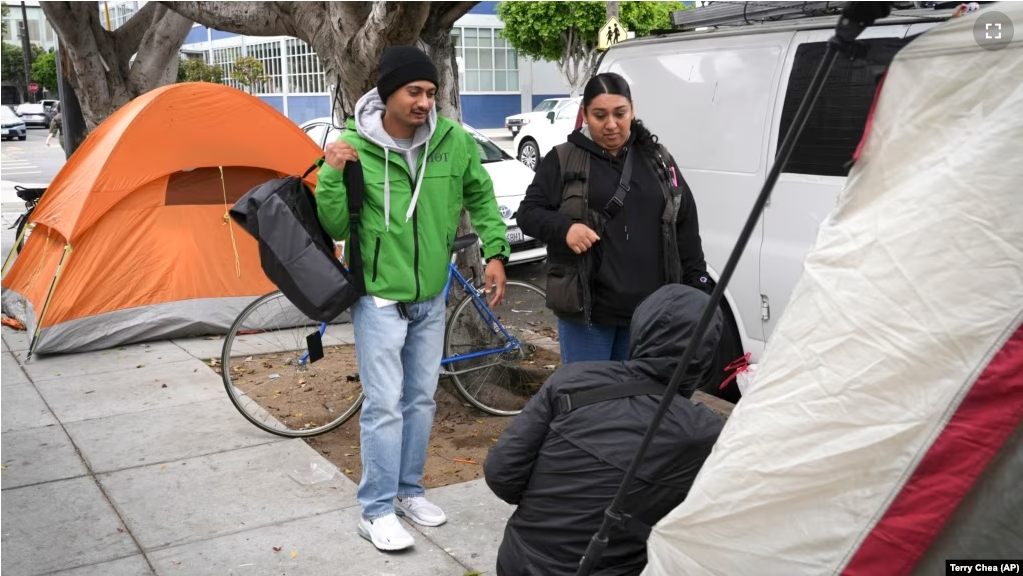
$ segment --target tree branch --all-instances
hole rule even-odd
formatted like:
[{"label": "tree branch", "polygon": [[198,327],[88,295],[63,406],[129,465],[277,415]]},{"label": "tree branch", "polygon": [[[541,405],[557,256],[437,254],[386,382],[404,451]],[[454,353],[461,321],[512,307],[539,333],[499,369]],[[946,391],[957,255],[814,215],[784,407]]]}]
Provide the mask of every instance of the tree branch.
[{"label": "tree branch", "polygon": [[[190,20],[208,27],[223,31],[246,35],[263,36],[289,35],[306,39],[295,26],[295,22],[291,15],[292,2],[220,2],[162,1],[161,4]],[[302,2],[308,5],[307,10],[319,10],[322,14],[322,19],[327,16],[322,2]]]},{"label": "tree branch", "polygon": [[429,14],[429,2],[391,2],[376,0],[369,16],[353,40],[353,49],[358,50],[360,47],[364,54],[372,57],[374,62],[386,45],[409,45],[417,40]]},{"label": "tree branch", "polygon": [[425,27],[430,30],[440,30],[452,28],[455,22],[471,10],[471,9],[480,2],[465,1],[467,2],[430,2],[430,14]]},{"label": "tree branch", "polygon": [[145,34],[157,19],[157,12],[165,12],[168,8],[152,2],[148,2],[123,25],[118,28],[114,31],[115,42],[119,47],[124,46],[137,48],[142,41]]},{"label": "tree branch", "polygon": [[[127,82],[130,91],[135,94],[141,94],[157,86],[172,83],[176,77],[179,58],[179,50],[191,29],[193,21],[163,6],[158,6],[152,17],[151,24],[136,47],[136,60],[129,70]],[[125,46],[120,46],[119,50],[126,50]]]},{"label": "tree branch", "polygon": [[58,34],[64,44],[77,44],[81,42],[84,34],[88,32],[88,27],[82,24],[90,22],[88,11],[92,11],[98,14],[98,2],[70,2],[42,1],[40,6],[50,24]]}]

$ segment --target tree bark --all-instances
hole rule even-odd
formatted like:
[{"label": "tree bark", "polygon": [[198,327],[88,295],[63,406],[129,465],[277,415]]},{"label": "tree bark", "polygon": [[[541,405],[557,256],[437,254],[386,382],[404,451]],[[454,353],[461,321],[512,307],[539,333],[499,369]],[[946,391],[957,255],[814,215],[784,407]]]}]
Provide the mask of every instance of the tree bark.
[{"label": "tree bark", "polygon": [[613,17],[618,19],[619,15],[619,2],[615,0],[608,0],[606,8],[606,18],[609,19]]},{"label": "tree bark", "polygon": [[97,2],[47,2],[39,3],[50,24],[56,31],[66,52],[64,73],[78,96],[87,128],[90,132],[117,109],[143,93],[174,81],[177,73],[178,52],[191,28],[189,20],[159,4],[148,3],[118,30],[108,31],[100,21]]}]

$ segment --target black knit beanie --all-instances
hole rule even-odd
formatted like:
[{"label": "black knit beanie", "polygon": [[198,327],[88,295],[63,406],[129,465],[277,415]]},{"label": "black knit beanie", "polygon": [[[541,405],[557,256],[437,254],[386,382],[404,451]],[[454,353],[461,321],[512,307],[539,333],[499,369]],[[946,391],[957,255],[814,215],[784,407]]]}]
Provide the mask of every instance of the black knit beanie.
[{"label": "black knit beanie", "polygon": [[424,52],[413,46],[395,46],[384,49],[379,61],[377,87],[380,97],[385,103],[393,93],[406,84],[419,80],[426,80],[432,82],[435,86],[439,86],[437,69],[433,62]]}]

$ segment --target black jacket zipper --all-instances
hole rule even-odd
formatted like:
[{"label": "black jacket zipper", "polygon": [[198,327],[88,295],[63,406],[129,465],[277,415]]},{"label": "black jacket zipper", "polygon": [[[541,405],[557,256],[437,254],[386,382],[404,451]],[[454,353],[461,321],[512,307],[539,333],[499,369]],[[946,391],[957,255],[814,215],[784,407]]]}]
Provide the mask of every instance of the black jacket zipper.
[{"label": "black jacket zipper", "polygon": [[373,267],[372,282],[376,282],[377,278],[378,267],[378,263],[381,245],[381,240],[379,236],[376,238],[375,247],[373,261]]}]

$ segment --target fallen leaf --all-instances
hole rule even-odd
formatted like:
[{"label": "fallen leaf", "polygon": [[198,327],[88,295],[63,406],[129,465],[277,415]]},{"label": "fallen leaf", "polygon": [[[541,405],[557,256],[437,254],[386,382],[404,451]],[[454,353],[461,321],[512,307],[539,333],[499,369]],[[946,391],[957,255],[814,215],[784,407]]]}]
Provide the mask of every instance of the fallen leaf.
[{"label": "fallen leaf", "polygon": [[282,547],[280,546],[274,546],[273,549],[276,552],[278,552],[282,550]]},{"label": "fallen leaf", "polygon": [[168,388],[168,385],[165,383],[163,383],[161,387],[162,388]]},{"label": "fallen leaf", "polygon": [[352,474],[352,470],[346,468],[344,471],[345,474]]},{"label": "fallen leaf", "polygon": [[457,463],[474,464],[474,465],[479,464],[473,460],[469,459],[454,458],[452,461]]},{"label": "fallen leaf", "polygon": [[179,561],[172,561],[172,564],[175,565],[179,565],[182,563]]},{"label": "fallen leaf", "polygon": [[9,468],[5,465],[0,465],[0,469],[5,470],[6,470]]},{"label": "fallen leaf", "polygon": [[480,424],[484,424],[486,422],[483,420],[478,420],[480,419],[476,420],[476,423]]},{"label": "fallen leaf", "polygon": [[293,550],[291,553],[291,557],[293,558],[297,557],[298,553],[297,550]]},{"label": "fallen leaf", "polygon": [[167,467],[167,465],[162,465],[161,468],[161,470],[165,470]]},{"label": "fallen leaf", "polygon": [[144,368],[145,366],[144,364],[140,364],[135,367],[138,369]]},{"label": "fallen leaf", "polygon": [[474,437],[474,438],[479,436],[479,430],[474,430],[471,436]]},{"label": "fallen leaf", "polygon": [[495,444],[498,442],[498,438],[491,438],[492,443],[496,443]]}]

